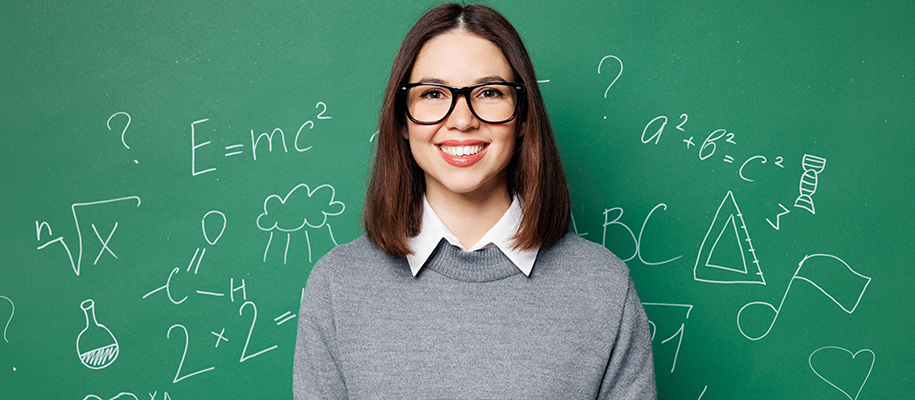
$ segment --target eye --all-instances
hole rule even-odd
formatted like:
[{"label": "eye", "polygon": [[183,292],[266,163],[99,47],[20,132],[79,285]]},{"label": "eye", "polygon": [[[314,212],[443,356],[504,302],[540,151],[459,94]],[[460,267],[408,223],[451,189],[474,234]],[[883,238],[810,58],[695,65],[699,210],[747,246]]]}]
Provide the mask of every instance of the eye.
[{"label": "eye", "polygon": [[482,87],[479,92],[477,96],[484,99],[498,99],[504,97],[504,93],[500,89],[496,87]]},{"label": "eye", "polygon": [[439,100],[447,98],[447,96],[445,92],[439,88],[427,88],[420,94],[419,98],[430,100]]}]

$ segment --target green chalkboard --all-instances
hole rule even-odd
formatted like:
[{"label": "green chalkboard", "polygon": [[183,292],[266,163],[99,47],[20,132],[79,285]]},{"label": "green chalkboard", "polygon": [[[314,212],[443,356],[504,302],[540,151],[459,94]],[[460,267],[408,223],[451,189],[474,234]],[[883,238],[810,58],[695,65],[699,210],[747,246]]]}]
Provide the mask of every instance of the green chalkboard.
[{"label": "green chalkboard", "polygon": [[[0,230],[0,397],[14,399],[178,399],[291,398],[291,373],[299,300],[312,264],[334,246],[361,236],[359,222],[380,99],[394,53],[408,28],[433,2],[189,1],[101,1],[63,2],[11,0],[0,3]],[[529,46],[563,156],[573,198],[574,231],[626,259],[651,322],[659,393],[661,399],[901,399],[915,392],[912,345],[915,275],[904,252],[915,247],[915,175],[911,153],[915,148],[915,8],[910,1],[724,1],[508,2],[490,1],[513,22]]]}]

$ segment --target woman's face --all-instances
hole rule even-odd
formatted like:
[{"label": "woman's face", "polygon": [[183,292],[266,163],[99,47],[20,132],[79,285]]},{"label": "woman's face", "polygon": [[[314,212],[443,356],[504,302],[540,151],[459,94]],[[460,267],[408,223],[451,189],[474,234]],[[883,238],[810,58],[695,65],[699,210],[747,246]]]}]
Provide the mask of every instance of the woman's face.
[{"label": "woman's face", "polygon": [[[449,117],[434,125],[420,125],[408,120],[408,138],[413,157],[424,172],[426,184],[426,193],[429,199],[458,196],[478,202],[496,196],[508,197],[505,169],[512,157],[518,133],[515,119],[507,123],[499,124],[483,123],[472,114],[465,100],[461,95]],[[488,82],[513,82],[512,70],[502,52],[496,45],[486,39],[462,30],[453,30],[430,39],[420,50],[409,78],[410,83],[438,83],[456,87],[462,87]]]}]

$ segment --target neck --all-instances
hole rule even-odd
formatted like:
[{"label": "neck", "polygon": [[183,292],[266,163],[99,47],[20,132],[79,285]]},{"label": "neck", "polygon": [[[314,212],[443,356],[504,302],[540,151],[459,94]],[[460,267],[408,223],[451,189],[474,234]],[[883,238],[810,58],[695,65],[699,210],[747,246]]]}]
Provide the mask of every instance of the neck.
[{"label": "neck", "polygon": [[442,195],[432,191],[427,191],[426,196],[427,200],[437,215],[445,225],[458,239],[465,249],[469,249],[498,222],[512,204],[507,189],[499,194],[481,197],[454,195]]}]

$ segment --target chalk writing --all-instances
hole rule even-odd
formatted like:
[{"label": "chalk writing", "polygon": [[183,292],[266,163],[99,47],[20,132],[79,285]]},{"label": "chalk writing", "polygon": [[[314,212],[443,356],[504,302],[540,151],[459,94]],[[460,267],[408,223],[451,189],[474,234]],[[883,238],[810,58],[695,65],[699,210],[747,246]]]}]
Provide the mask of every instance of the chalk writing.
[{"label": "chalk writing", "polygon": [[[129,398],[136,400],[139,399],[132,393],[122,392],[113,397],[108,400],[116,400],[121,399],[125,400]],[[104,400],[103,398],[96,395],[91,394],[86,396],[83,400],[91,400],[89,399],[98,400]]]},{"label": "chalk writing", "polygon": [[157,292],[164,289],[168,298],[173,304],[177,305],[183,303],[188,297],[187,295],[179,301],[176,301],[172,296],[170,288],[172,276],[180,271],[180,268],[177,267],[172,270],[167,279],[165,285],[164,285],[149,292],[141,298],[144,299]]},{"label": "chalk writing", "polygon": [[[125,400],[129,398],[138,399],[133,393],[125,392],[121,392],[114,397],[113,397],[108,400],[114,400],[121,399]],[[86,396],[83,400],[87,400],[91,399],[96,400],[103,400],[105,399],[93,394],[91,394]],[[158,392],[156,391],[152,393],[148,393],[150,400],[156,400]],[[171,400],[171,398],[166,391],[162,400]]]},{"label": "chalk writing", "polygon": [[[85,207],[131,200],[136,200],[138,208],[142,202],[138,196],[130,196],[121,198],[85,203],[74,203],[71,208],[78,239],[78,252],[77,259],[74,261],[72,254],[65,241],[63,236],[56,238],[37,247],[38,251],[54,243],[60,243],[66,252],[74,272],[78,277],[80,274],[83,249],[83,243],[77,210],[78,207]],[[41,233],[43,228],[47,227],[48,234],[53,236],[50,225],[46,222],[39,223],[36,220],[36,229],[38,241],[41,241]],[[110,233],[107,240],[102,240],[96,229],[96,234],[103,247],[100,252],[100,255],[107,249],[111,251],[108,247],[108,242],[116,229],[117,223]],[[98,262],[98,256],[95,261]]]},{"label": "chalk writing", "polygon": [[574,216],[575,215],[571,215],[571,221],[574,233],[582,237],[587,235],[588,233],[584,232],[586,233],[579,232],[578,230]]},{"label": "chalk writing", "polygon": [[[225,214],[217,210],[212,210],[205,213],[201,221],[201,228],[205,241],[211,245],[215,245],[225,232],[227,221]],[[172,277],[181,270],[176,267],[170,273],[164,285],[149,292],[142,297],[144,299],[153,294],[161,290],[165,290],[168,298],[173,304],[180,304],[184,302],[188,296],[186,296],[179,301],[177,301],[173,298],[170,290]],[[189,273],[194,266],[194,272],[195,276],[199,272],[199,268],[207,249],[198,247],[191,259],[186,270]],[[208,216],[210,220],[215,219],[222,222],[216,222],[219,232],[215,234],[215,238],[211,239],[207,226]],[[214,295],[212,293],[197,291],[196,293]],[[215,229],[209,229],[210,231],[215,232]]]},{"label": "chalk writing", "polygon": [[[282,147],[284,153],[289,153],[286,134],[282,128],[277,127],[268,132],[256,133],[256,129],[250,129],[250,153],[253,161],[257,161],[259,145],[262,150],[265,143],[269,153],[273,153],[274,141],[275,137]],[[197,171],[197,151],[202,147],[209,145],[212,141],[197,143],[196,138],[196,125],[209,121],[209,117],[191,122],[191,161],[192,177],[217,170],[215,167]],[[312,149],[313,145],[305,147],[299,143],[306,126],[309,130],[314,129],[316,123],[312,120],[308,120],[301,124],[292,140],[293,149],[298,153],[302,153]],[[224,157],[230,157],[245,154],[245,143],[234,143],[224,147]],[[318,102],[315,108],[320,110],[316,117],[317,120],[328,120],[334,117],[326,115],[329,107],[323,102]]]},{"label": "chalk writing", "polygon": [[192,373],[187,374],[183,376],[180,375],[184,364],[187,353],[189,338],[187,330],[183,325],[179,324],[173,324],[169,329],[167,333],[167,339],[170,339],[170,335],[173,329],[177,327],[183,331],[185,338],[184,345],[184,349],[182,355],[173,383],[177,383],[189,377],[201,374],[215,369],[215,367],[210,367],[202,369]]},{"label": "chalk writing", "polygon": [[102,247],[99,252],[92,265],[96,265],[99,259],[106,250],[116,259],[118,258],[116,254],[110,249],[108,245],[114,233],[117,228],[117,221],[109,233],[106,239],[103,240],[96,227],[94,224],[90,224],[96,236],[101,243]]},{"label": "chalk writing", "polygon": [[226,342],[230,341],[228,339],[224,337],[225,329],[223,328],[218,334],[214,332],[210,332],[218,338],[214,347],[217,349],[221,341],[226,341]]},{"label": "chalk writing", "polygon": [[291,313],[292,312],[288,311],[283,314],[275,318],[274,319],[277,325],[280,325],[286,322],[291,319],[296,317],[296,315]]},{"label": "chalk writing", "polygon": [[766,157],[761,155],[757,155],[749,158],[743,163],[738,171],[739,177],[744,180],[750,182],[754,182],[754,180],[745,177],[743,171],[746,166],[749,162],[757,159],[761,159],[761,164],[765,164],[767,161]]},{"label": "chalk writing", "polygon": [[[613,225],[617,225],[621,226],[629,233],[635,244],[635,250],[632,256],[622,261],[627,262],[636,257],[643,263],[647,265],[660,265],[672,262],[682,257],[682,255],[664,261],[656,262],[650,262],[645,260],[642,256],[642,240],[648,221],[654,212],[659,208],[667,209],[667,205],[663,203],[658,203],[646,216],[640,230],[638,237],[636,237],[632,230],[626,225],[619,221],[623,215],[623,210],[620,206],[609,209],[605,209],[604,213],[603,234],[602,245],[606,247],[607,228]],[[613,220],[609,222],[609,215],[617,211],[619,212]]]},{"label": "chalk writing", "polygon": [[[692,305],[684,304],[652,303],[642,303],[646,310],[646,312],[649,316],[653,314],[656,307],[663,307],[685,309],[685,316],[676,332],[661,341],[662,346],[675,337],[679,337],[671,368],[671,372],[672,374],[675,370],[679,353],[683,339],[685,327],[685,320],[689,318],[689,314],[693,307]],[[649,324],[651,332],[651,339],[653,342],[658,329],[654,320],[650,319]]]},{"label": "chalk writing", "polygon": [[0,295],[0,298],[7,300],[10,303],[11,307],[10,315],[4,327],[3,334],[3,338],[5,342],[9,343],[9,341],[7,337],[7,331],[15,313],[15,305],[11,299],[5,296]]},{"label": "chalk writing", "polygon": [[[853,313],[858,306],[870,282],[871,278],[857,272],[841,259],[833,255],[825,254],[812,254],[804,257],[790,280],[778,308],[767,302],[760,301],[748,303],[739,310],[737,317],[737,325],[742,335],[748,339],[755,341],[763,338],[769,334],[779,315],[794,281],[802,280],[811,284],[828,297],[844,311],[849,314]],[[741,315],[750,306],[762,306],[764,310],[769,309],[773,314],[767,329],[761,334],[751,336],[743,326]],[[853,306],[847,307],[851,302],[855,302]],[[803,269],[805,265],[809,265],[807,269]],[[853,291],[847,291],[850,287]]]},{"label": "chalk writing", "polygon": [[[601,68],[605,60],[612,58],[618,62],[620,67],[619,71],[616,76],[612,81],[607,87],[604,93],[603,97],[606,98],[608,93],[610,89],[620,77],[623,71],[623,62],[617,57],[613,55],[607,55],[602,58],[599,63],[597,70],[598,74],[601,74]],[[606,119],[606,115],[604,118]]]},{"label": "chalk writing", "polygon": [[[127,121],[121,133],[121,140],[123,145],[128,149],[130,149],[126,142],[124,137],[127,130],[131,122],[131,118],[129,114],[125,112],[117,112],[110,116],[106,123],[108,130],[111,131],[112,129],[110,124],[112,119],[119,115],[123,115],[127,117]],[[134,162],[135,164],[139,162],[135,158]]]},{"label": "chalk writing", "polygon": [[243,362],[251,358],[255,357],[272,350],[276,349],[278,346],[276,345],[266,348],[253,354],[247,355],[247,351],[250,340],[253,333],[257,317],[257,308],[255,304],[251,301],[247,301],[243,303],[239,310],[239,315],[242,316],[246,306],[250,305],[253,311],[253,314],[249,331],[245,343],[240,360],[239,362]]},{"label": "chalk writing", "polygon": [[[845,348],[834,346],[826,346],[818,349],[811,353],[808,359],[808,364],[813,372],[821,379],[844,394],[849,400],[856,400],[860,395],[873,369],[875,362],[875,355],[873,351],[869,349],[863,349],[853,353]],[[850,355],[852,362],[856,361],[857,356],[862,353],[869,356],[869,365],[863,379],[859,385],[852,383],[853,387],[852,390],[843,389],[840,385],[824,376],[830,372],[834,372],[838,368],[846,367],[844,364],[848,362],[847,355]],[[815,356],[823,361],[816,363],[821,366],[818,368],[814,366],[814,360]],[[849,392],[853,390],[856,386],[858,388],[853,398]],[[864,360],[864,365],[868,365],[866,360]]]},{"label": "chalk writing", "polygon": [[195,126],[199,124],[209,121],[209,118],[198,120],[191,123],[191,164],[192,176],[195,176],[214,171],[217,169],[215,168],[211,168],[201,171],[197,171],[196,166],[196,150],[201,147],[205,146],[213,142],[209,141],[198,144],[195,139],[196,135]]},{"label": "chalk writing", "polygon": [[[221,212],[217,210],[211,210],[205,214],[201,221],[202,230],[205,240],[211,245],[215,245],[221,237],[225,230],[227,222],[226,216]],[[222,219],[220,231],[212,241],[207,234],[207,217],[212,215],[216,215],[214,218],[218,217]]]}]

